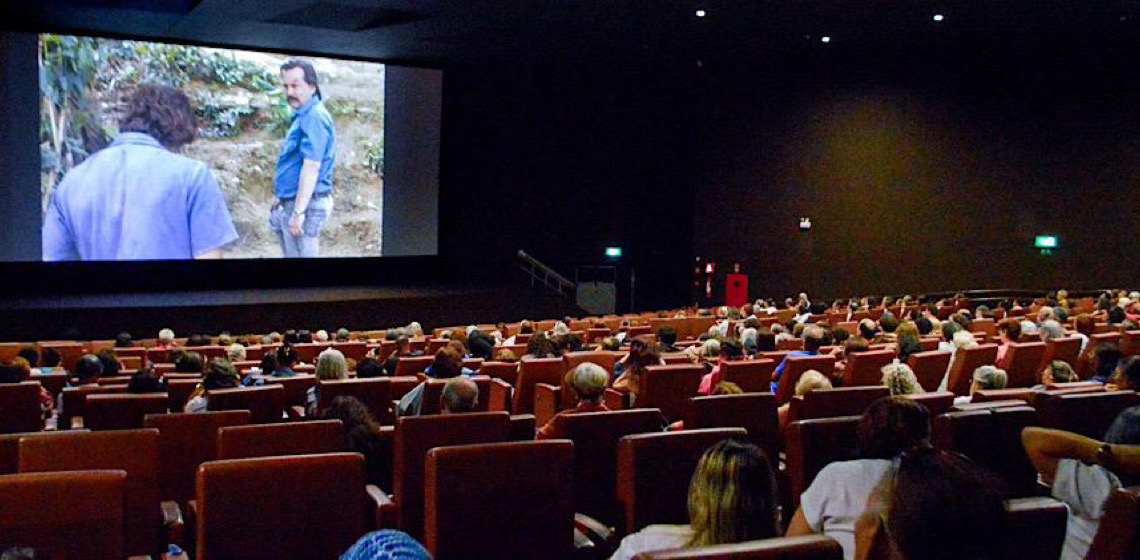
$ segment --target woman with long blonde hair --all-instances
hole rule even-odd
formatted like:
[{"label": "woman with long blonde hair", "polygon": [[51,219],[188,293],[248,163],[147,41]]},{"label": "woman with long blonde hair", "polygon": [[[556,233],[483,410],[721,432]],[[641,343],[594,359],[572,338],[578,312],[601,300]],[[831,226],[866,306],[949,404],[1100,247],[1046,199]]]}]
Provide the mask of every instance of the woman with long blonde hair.
[{"label": "woman with long blonde hair", "polygon": [[732,440],[725,440],[708,449],[700,459],[690,484],[688,495],[688,508],[690,523],[686,525],[651,525],[623,539],[620,547],[610,560],[628,560],[643,552],[676,548],[690,548],[771,538],[778,535],[775,476],[769,460],[759,448],[753,445]]}]

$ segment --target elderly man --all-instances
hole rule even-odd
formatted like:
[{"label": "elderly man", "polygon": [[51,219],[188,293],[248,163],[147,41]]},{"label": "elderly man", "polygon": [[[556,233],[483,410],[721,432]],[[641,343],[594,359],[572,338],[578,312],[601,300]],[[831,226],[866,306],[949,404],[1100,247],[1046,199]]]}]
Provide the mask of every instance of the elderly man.
[{"label": "elderly man", "polygon": [[804,350],[800,351],[790,351],[787,356],[777,367],[772,378],[771,387],[772,392],[776,392],[780,378],[787,364],[787,357],[800,356],[811,356],[818,355],[820,349],[824,344],[826,333],[821,327],[814,325],[808,325],[803,332],[804,344]]},{"label": "elderly man", "polygon": [[274,184],[274,194],[277,200],[271,209],[269,221],[270,227],[278,236],[284,257],[320,257],[320,232],[333,209],[333,170],[336,158],[335,128],[332,118],[324,105],[316,71],[310,61],[292,58],[281,67],[282,86],[288,104],[293,110],[292,121],[278,159]]},{"label": "elderly man", "polygon": [[457,377],[447,381],[441,394],[440,405],[441,413],[448,414],[472,412],[479,406],[479,391],[476,383],[467,377]]}]

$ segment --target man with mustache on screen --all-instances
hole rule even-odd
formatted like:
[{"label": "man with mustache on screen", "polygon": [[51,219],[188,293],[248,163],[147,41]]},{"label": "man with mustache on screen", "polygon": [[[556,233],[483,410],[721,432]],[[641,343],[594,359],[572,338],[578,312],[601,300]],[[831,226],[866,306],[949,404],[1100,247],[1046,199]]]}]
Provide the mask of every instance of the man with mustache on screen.
[{"label": "man with mustache on screen", "polygon": [[186,94],[170,86],[140,85],[126,102],[120,121],[120,134],[109,146],[95,153],[69,171],[55,189],[45,215],[42,233],[42,255],[44,261],[81,260],[148,260],[221,258],[224,246],[239,238],[220,189],[207,164],[175,153],[198,137],[194,111]]},{"label": "man with mustache on screen", "polygon": [[292,58],[280,67],[280,75],[287,102],[293,110],[292,122],[282,146],[275,173],[274,192],[277,199],[270,211],[269,224],[280,240],[283,256],[287,258],[320,256],[320,232],[332,211],[332,177],[336,154],[334,122],[324,105],[316,71],[310,61]]}]

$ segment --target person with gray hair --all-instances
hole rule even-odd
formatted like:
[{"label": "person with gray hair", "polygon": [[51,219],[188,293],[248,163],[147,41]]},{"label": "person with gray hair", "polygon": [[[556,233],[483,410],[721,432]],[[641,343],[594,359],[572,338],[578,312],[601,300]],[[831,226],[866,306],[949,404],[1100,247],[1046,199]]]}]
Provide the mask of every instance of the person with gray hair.
[{"label": "person with gray hair", "polygon": [[581,364],[565,376],[565,383],[571,387],[578,399],[578,404],[574,409],[564,410],[558,413],[539,429],[536,435],[536,439],[558,439],[564,435],[561,418],[570,415],[591,412],[601,412],[610,410],[602,402],[602,397],[610,382],[610,374],[602,367],[594,363],[586,362]]},{"label": "person with gray hair", "polygon": [[464,376],[451,378],[445,385],[440,397],[440,408],[442,413],[447,414],[473,412],[479,405],[479,389],[475,382]]},{"label": "person with gray hair", "polygon": [[1045,341],[1054,340],[1064,338],[1066,333],[1060,323],[1054,319],[1046,319],[1039,326],[1039,332],[1042,340]]},{"label": "person with gray hair", "polygon": [[245,361],[247,357],[247,351],[243,345],[235,343],[227,347],[227,357],[232,362],[238,362]]},{"label": "person with gray hair", "polygon": [[159,331],[158,335],[156,348],[163,349],[169,349],[173,347],[175,342],[175,334],[170,328],[164,328]]},{"label": "person with gray hair", "polygon": [[1006,371],[992,365],[984,365],[975,370],[972,377],[972,383],[969,390],[969,396],[955,398],[955,404],[969,402],[974,394],[982,390],[990,390],[1003,389],[1007,386],[1008,377]]},{"label": "person with gray hair", "polygon": [[338,350],[330,348],[320,353],[315,370],[315,376],[318,383],[309,389],[306,394],[306,411],[309,416],[317,415],[320,398],[319,387],[319,381],[326,380],[343,380],[348,378],[348,368],[347,361],[343,353]]},{"label": "person with gray hair", "polygon": [[923,389],[919,383],[914,373],[909,366],[903,363],[892,363],[881,368],[882,378],[882,384],[888,387],[892,396],[918,394],[924,393]]}]

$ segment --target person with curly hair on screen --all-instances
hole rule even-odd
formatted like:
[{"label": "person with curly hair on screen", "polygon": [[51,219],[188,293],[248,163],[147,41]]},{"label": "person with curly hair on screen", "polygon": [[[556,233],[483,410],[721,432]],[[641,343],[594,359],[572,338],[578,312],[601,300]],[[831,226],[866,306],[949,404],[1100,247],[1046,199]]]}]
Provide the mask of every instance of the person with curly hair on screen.
[{"label": "person with curly hair on screen", "polygon": [[46,211],[42,235],[44,261],[86,260],[152,260],[221,258],[224,247],[239,238],[220,188],[207,164],[176,153],[198,137],[194,110],[186,94],[175,88],[157,85],[140,85],[127,100],[119,124],[120,134],[111,144],[68,172],[54,191]]}]

